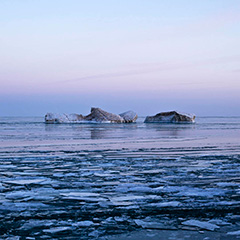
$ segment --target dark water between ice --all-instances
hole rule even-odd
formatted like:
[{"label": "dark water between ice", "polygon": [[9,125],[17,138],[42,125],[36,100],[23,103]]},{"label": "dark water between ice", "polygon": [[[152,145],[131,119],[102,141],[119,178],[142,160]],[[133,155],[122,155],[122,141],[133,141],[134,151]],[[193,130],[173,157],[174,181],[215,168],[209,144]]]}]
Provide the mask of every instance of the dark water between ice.
[{"label": "dark water between ice", "polygon": [[217,232],[222,239],[236,239],[240,234],[240,193],[240,118],[235,117],[207,117],[197,118],[197,124],[143,124],[144,118],[140,118],[136,124],[44,124],[43,119],[38,117],[30,118],[2,118],[0,120],[0,236],[4,239],[17,237],[13,239],[24,239],[28,237],[46,239],[99,239],[109,238],[110,234],[127,233],[144,230],[205,231]]}]

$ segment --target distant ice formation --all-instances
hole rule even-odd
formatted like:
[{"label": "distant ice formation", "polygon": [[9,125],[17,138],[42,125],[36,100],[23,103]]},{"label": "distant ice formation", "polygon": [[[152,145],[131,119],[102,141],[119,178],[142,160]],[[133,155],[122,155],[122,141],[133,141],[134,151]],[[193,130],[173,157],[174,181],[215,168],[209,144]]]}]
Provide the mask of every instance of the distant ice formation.
[{"label": "distant ice formation", "polygon": [[182,113],[175,111],[172,111],[168,112],[163,112],[159,113],[154,116],[147,116],[144,122],[147,123],[194,123],[195,121],[195,116],[194,114],[190,114]]},{"label": "distant ice formation", "polygon": [[107,112],[99,108],[91,108],[91,112],[88,116],[84,116],[80,114],[59,114],[47,113],[45,116],[45,123],[77,123],[88,122],[107,123],[128,123],[135,122],[137,118],[138,117],[136,113],[132,111],[128,111],[120,114],[115,114]]}]

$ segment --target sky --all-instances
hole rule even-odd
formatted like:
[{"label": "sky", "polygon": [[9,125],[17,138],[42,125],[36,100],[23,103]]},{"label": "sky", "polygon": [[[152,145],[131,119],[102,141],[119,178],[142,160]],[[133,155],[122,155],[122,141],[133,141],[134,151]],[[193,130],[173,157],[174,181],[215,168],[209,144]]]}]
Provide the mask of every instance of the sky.
[{"label": "sky", "polygon": [[100,107],[107,111],[119,113],[129,110],[134,110],[140,115],[152,115],[164,111],[177,110],[183,112],[194,113],[198,116],[240,116],[240,0],[203,0],[199,1],[185,0],[100,0],[85,1],[81,0],[0,0],[0,116],[44,116],[46,112],[75,113],[88,114],[91,107]]}]

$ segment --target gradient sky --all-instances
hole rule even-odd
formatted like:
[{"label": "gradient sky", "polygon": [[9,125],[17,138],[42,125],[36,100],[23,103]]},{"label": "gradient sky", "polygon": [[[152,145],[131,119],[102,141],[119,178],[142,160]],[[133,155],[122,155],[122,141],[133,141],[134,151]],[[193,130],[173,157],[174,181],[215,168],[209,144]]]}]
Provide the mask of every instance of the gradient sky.
[{"label": "gradient sky", "polygon": [[0,116],[40,116],[48,112],[82,113],[87,114],[92,106],[101,107],[106,110],[118,113],[131,109],[136,111],[141,115],[154,114],[161,111],[176,110],[194,113],[201,116],[231,115],[240,117],[240,0],[203,0],[199,1],[185,0],[141,0],[93,0],[89,1],[77,0],[0,0]]}]

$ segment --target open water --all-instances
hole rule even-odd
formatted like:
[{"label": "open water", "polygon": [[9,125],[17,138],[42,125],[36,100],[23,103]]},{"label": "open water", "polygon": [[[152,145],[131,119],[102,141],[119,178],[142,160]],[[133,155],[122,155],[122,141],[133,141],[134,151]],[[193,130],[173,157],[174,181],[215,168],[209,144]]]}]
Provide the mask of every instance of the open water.
[{"label": "open water", "polygon": [[[143,123],[144,118],[139,118],[136,124],[45,124],[43,118],[37,117],[0,117],[0,238],[5,239],[112,239],[119,234],[147,231],[149,240],[155,231],[172,231],[184,233],[180,239],[189,239],[184,231],[201,233],[208,232],[214,233],[215,239],[239,239],[240,232],[240,117],[200,117],[196,119],[196,124],[148,124]],[[178,239],[176,234],[169,239]],[[207,239],[199,236],[195,239]]]}]

